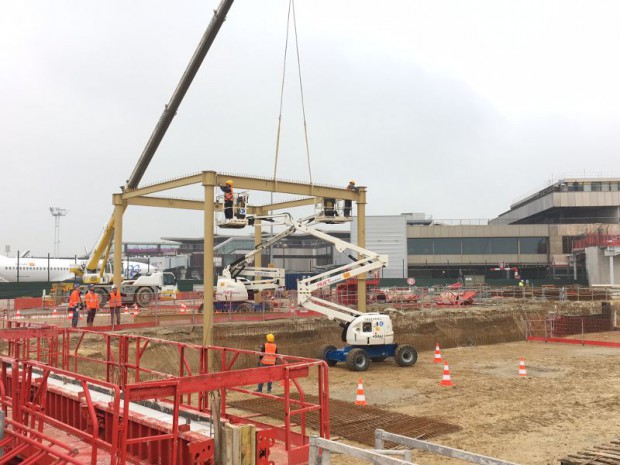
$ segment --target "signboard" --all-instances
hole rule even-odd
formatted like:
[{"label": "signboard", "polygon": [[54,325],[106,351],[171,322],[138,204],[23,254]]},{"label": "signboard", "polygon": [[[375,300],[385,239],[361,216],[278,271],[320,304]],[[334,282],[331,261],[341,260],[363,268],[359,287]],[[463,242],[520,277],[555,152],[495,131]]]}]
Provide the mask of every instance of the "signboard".
[{"label": "signboard", "polygon": [[409,277],[411,278],[407,278],[407,284],[410,286],[414,286],[416,281],[415,282],[415,278]]}]

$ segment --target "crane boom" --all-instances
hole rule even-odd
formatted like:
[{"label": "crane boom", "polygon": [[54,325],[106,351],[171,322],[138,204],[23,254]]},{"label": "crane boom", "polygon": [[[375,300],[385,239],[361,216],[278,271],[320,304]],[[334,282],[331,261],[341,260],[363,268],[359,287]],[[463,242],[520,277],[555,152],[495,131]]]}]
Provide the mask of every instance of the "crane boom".
[{"label": "crane boom", "polygon": [[[186,69],[155,127],[132,173],[126,182],[123,190],[129,190],[137,188],[144,174],[169,127],[184,97],[219,31],[234,0],[222,0],[218,8],[214,12],[213,16],[202,37]],[[86,267],[85,282],[100,282],[102,278],[105,264],[101,267],[100,273],[97,275],[97,268],[101,259],[109,248],[114,235],[114,216],[111,216],[90,255]],[[127,206],[122,206],[123,213]]]},{"label": "crane boom", "polygon": [[181,103],[221,27],[234,0],[222,0],[217,10],[214,10],[214,14],[199,44],[173,94],[169,102],[166,106],[133,171],[127,182],[126,188],[131,189],[135,189],[141,180],[154,154],[159,146]]}]

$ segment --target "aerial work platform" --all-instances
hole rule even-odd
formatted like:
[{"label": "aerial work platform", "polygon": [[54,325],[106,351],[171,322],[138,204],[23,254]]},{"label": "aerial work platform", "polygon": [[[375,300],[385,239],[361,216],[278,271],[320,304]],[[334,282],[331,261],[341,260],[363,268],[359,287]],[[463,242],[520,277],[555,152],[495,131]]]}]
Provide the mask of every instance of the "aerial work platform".
[{"label": "aerial work platform", "polygon": [[[4,439],[0,439],[4,454],[0,462],[16,457],[28,463],[105,464],[212,465],[217,455],[231,454],[248,459],[242,463],[270,464],[294,464],[307,462],[309,446],[307,429],[329,438],[327,376],[327,368],[324,362],[301,358],[278,356],[281,364],[271,367],[256,367],[257,352],[217,347],[206,347],[138,336],[104,333],[4,320],[0,335],[4,342],[0,359],[0,388],[2,412],[5,416]],[[281,406],[288,419],[282,424],[268,424],[256,416],[234,411],[228,399],[261,397]],[[310,376],[319,382],[311,391],[320,393],[316,402],[308,402],[300,381]],[[277,395],[252,392],[258,382],[281,383],[283,392]],[[308,413],[318,414],[319,421],[307,422]]]}]

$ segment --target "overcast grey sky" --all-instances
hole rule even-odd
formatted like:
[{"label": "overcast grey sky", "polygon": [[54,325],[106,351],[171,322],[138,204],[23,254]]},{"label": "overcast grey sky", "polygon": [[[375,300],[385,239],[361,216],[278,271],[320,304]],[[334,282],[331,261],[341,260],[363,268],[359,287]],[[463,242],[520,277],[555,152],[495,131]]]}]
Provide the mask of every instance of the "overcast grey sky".
[{"label": "overcast grey sky", "polygon": [[[535,1],[295,0],[314,182],[344,186],[351,178],[368,187],[368,215],[425,212],[435,218],[493,218],[507,209],[513,200],[561,175],[618,175],[620,106],[620,3],[616,1]],[[0,157],[2,169],[0,246],[43,255],[53,251],[54,221],[47,208],[53,205],[71,210],[61,221],[61,253],[68,256],[92,248],[112,211],[111,196],[126,181],[220,0],[135,1],[45,0],[4,0],[0,6]],[[288,0],[237,0],[142,182],[152,182],[206,170],[272,176]],[[147,241],[169,236],[201,237],[202,214],[131,206],[125,214],[124,241]],[[278,177],[308,181],[294,54],[289,56]],[[186,190],[176,194],[200,199],[200,190]]]}]

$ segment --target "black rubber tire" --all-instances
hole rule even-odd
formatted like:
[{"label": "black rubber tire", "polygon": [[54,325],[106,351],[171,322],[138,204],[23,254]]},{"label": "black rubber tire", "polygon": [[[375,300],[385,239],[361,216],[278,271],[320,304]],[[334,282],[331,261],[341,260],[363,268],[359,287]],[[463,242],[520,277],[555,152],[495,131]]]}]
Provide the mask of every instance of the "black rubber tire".
[{"label": "black rubber tire", "polygon": [[238,306],[236,311],[240,313],[250,313],[253,311],[253,307],[250,303],[244,302]]},{"label": "black rubber tire", "polygon": [[385,361],[387,357],[383,356],[378,356],[380,357],[370,357],[370,360],[373,362],[381,362]]},{"label": "black rubber tire", "polygon": [[336,347],[331,345],[322,345],[319,351],[319,359],[325,361],[328,365],[329,366],[335,366],[338,362],[333,360],[328,360],[326,359],[327,353],[333,350],[336,350]]},{"label": "black rubber tire", "polygon": [[371,361],[366,351],[360,348],[353,348],[347,355],[346,360],[346,364],[348,368],[352,371],[365,371],[369,368]]},{"label": "black rubber tire", "polygon": [[154,299],[154,294],[152,289],[148,287],[140,287],[136,292],[134,296],[134,302],[140,307],[147,307]]},{"label": "black rubber tire", "polygon": [[398,345],[395,351],[394,357],[398,365],[402,367],[408,367],[413,366],[417,362],[418,356],[417,352],[412,346],[406,345]]}]

